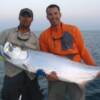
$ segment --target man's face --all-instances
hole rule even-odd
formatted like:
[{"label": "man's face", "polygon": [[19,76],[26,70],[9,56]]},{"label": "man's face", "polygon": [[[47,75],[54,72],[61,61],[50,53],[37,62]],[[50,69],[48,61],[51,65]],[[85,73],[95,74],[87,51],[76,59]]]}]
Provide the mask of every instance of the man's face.
[{"label": "man's face", "polygon": [[60,12],[56,7],[52,7],[54,8],[48,8],[47,13],[47,17],[50,22],[52,26],[55,26],[59,24],[60,22],[61,13]]},{"label": "man's face", "polygon": [[29,28],[33,19],[32,17],[26,16],[20,16],[19,19],[21,27],[28,28]]}]

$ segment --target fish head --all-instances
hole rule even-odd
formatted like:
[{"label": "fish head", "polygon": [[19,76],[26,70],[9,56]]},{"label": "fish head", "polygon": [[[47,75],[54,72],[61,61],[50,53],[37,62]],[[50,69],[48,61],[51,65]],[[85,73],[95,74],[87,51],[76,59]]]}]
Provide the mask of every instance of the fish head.
[{"label": "fish head", "polygon": [[6,42],[3,48],[3,52],[4,56],[8,59],[26,59],[28,54],[28,52],[24,50],[23,50],[18,46],[15,45],[9,42]]},{"label": "fish head", "polygon": [[4,45],[3,49],[5,53],[10,52],[14,51],[13,50],[13,47],[11,43],[10,42],[6,42]]}]

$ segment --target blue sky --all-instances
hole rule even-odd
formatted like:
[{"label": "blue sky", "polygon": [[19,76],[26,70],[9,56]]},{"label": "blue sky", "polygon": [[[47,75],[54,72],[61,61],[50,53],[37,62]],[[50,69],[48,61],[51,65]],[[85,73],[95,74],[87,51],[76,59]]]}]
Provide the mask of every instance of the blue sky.
[{"label": "blue sky", "polygon": [[8,28],[13,27],[18,25],[19,21],[18,22],[18,17],[20,9],[28,7],[26,8],[28,8],[32,9],[34,13],[34,20],[31,27],[32,27],[33,30],[43,30],[49,26],[49,23],[47,19],[46,20],[46,15],[45,11],[46,7],[50,4],[58,4],[60,6],[61,10],[62,16],[61,20],[66,23],[71,24],[77,25],[81,30],[100,30],[100,0],[0,0],[0,31],[5,29]]}]

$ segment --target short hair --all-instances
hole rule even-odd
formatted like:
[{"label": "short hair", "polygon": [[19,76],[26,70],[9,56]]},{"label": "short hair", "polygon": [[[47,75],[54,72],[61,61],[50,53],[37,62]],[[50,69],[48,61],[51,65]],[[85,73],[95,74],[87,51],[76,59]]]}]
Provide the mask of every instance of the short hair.
[{"label": "short hair", "polygon": [[59,11],[60,11],[60,7],[59,6],[55,4],[53,4],[49,5],[46,9],[46,14],[49,8],[55,8],[55,6],[58,10]]}]

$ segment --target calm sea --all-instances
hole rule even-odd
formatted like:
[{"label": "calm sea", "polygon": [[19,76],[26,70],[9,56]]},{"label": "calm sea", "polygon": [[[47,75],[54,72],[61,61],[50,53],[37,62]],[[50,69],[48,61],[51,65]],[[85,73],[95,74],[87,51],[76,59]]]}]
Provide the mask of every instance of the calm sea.
[{"label": "calm sea", "polygon": [[[93,56],[98,66],[99,64],[100,66],[100,31],[83,31],[82,34],[83,32],[84,39],[86,44]],[[91,82],[86,85],[86,94],[85,92],[86,96],[86,100],[100,100],[100,79],[98,78],[99,79],[95,79],[95,80]],[[3,81],[4,73],[4,69],[3,62],[0,62],[0,89],[1,91]],[[38,36],[40,32],[35,32],[37,36]]]}]

